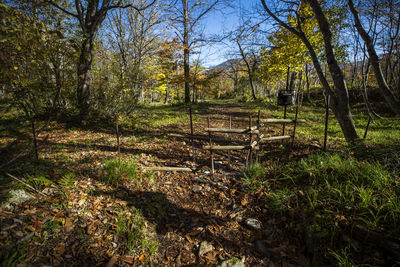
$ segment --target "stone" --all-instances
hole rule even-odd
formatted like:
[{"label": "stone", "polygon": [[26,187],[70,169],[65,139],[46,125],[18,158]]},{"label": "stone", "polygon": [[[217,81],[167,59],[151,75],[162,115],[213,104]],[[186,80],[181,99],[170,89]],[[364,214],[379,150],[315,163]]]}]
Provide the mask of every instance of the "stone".
[{"label": "stone", "polygon": [[211,191],[211,187],[207,185],[205,185],[204,188],[205,191],[210,192]]},{"label": "stone", "polygon": [[262,229],[262,225],[261,222],[256,219],[252,218],[246,218],[244,222],[246,226],[247,226],[255,230],[260,230]]},{"label": "stone", "polygon": [[2,204],[2,208],[3,207],[10,209],[17,205],[27,201],[30,200],[35,199],[35,197],[25,191],[26,190],[20,189],[16,189],[18,190],[10,190],[9,193],[11,196],[11,198],[10,198]]},{"label": "stone", "polygon": [[208,175],[209,173],[210,175],[210,171],[204,171],[204,174]]},{"label": "stone", "polygon": [[202,241],[200,244],[199,251],[199,257],[201,257],[205,254],[209,252],[214,250],[214,247],[206,241]]},{"label": "stone", "polygon": [[270,252],[269,254],[268,250],[263,241],[259,240],[257,240],[254,245],[255,245],[255,249],[258,250],[256,251],[268,257],[270,256]]},{"label": "stone", "polygon": [[196,193],[203,191],[202,190],[202,186],[198,185],[196,185],[192,187],[192,191]]},{"label": "stone", "polygon": [[234,257],[232,258],[224,261],[219,265],[216,266],[219,267],[246,267],[246,265],[244,263],[244,259],[240,260],[238,258]]}]

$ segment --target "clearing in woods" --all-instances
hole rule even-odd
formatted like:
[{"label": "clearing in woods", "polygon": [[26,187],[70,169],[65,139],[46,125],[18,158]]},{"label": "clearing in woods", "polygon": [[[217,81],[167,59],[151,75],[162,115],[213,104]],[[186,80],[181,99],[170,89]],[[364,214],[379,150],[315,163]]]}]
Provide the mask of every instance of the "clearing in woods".
[{"label": "clearing in woods", "polygon": [[[47,263],[79,266],[95,264],[144,264],[151,263],[157,266],[212,265],[234,257],[245,260],[247,266],[290,263],[298,266],[311,264],[306,256],[302,225],[300,221],[293,220],[291,211],[284,216],[272,214],[266,200],[267,189],[248,191],[243,185],[243,167],[247,151],[232,151],[232,169],[227,169],[228,151],[214,152],[216,173],[211,177],[210,153],[201,148],[208,144],[207,121],[209,115],[212,127],[228,127],[228,117],[232,114],[232,128],[248,128],[248,115],[252,114],[255,122],[257,117],[257,109],[226,100],[201,104],[193,108],[194,134],[204,139],[195,139],[195,164],[193,160],[190,138],[181,137],[190,134],[188,109],[181,106],[162,106],[139,108],[133,119],[122,123],[121,148],[120,161],[116,152],[115,134],[110,128],[102,127],[84,129],[69,126],[66,122],[52,125],[52,130],[41,135],[40,139],[49,134],[48,140],[40,149],[40,158],[38,162],[13,167],[10,173],[37,180],[38,187],[46,196],[37,196],[39,200],[19,206],[12,212],[1,210],[0,223],[10,231],[2,232],[1,243],[13,242],[24,238],[29,234],[34,237],[18,255],[22,255],[34,265]],[[301,158],[313,151],[317,150],[316,145],[308,145],[299,136],[292,150],[278,142],[267,144],[260,154],[259,160],[265,165]],[[140,171],[141,167],[172,166],[195,168],[196,172],[152,172]],[[272,126],[262,131],[268,136],[280,135],[281,126]],[[238,144],[248,141],[248,135],[233,135]],[[245,224],[247,219],[256,219],[254,227]],[[272,118],[264,110],[261,118]],[[273,177],[266,177],[272,185]],[[291,126],[287,126],[287,133],[291,131]],[[219,139],[214,133],[213,139]],[[227,138],[228,134],[219,134]],[[13,245],[21,246],[22,242]]]}]

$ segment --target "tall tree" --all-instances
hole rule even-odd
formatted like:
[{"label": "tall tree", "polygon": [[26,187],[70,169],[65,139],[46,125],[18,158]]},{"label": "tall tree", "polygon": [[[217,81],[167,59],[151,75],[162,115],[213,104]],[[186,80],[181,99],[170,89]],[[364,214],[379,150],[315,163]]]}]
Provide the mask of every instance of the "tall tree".
[{"label": "tall tree", "polygon": [[339,66],[337,57],[334,51],[333,40],[333,34],[327,17],[318,0],[307,0],[305,1],[312,9],[319,26],[323,39],[325,54],[331,76],[333,80],[333,89],[330,85],[324,73],[319,59],[314,47],[310,41],[310,37],[303,30],[301,22],[302,18],[299,12],[304,4],[297,2],[290,4],[296,7],[292,10],[295,16],[295,23],[285,22],[280,18],[278,16],[276,12],[272,12],[266,4],[265,0],[261,0],[264,10],[277,22],[282,26],[299,37],[303,42],[307,48],[321,83],[325,90],[331,97],[331,107],[341,127],[343,133],[347,141],[351,143],[360,138],[356,130],[350,109],[348,92],[343,73]]},{"label": "tall tree", "polygon": [[184,74],[185,96],[185,103],[189,103],[191,99],[190,98],[190,54],[193,49],[195,44],[204,39],[199,32],[196,32],[198,26],[202,19],[212,10],[216,7],[220,0],[175,0],[171,2],[170,7],[172,26],[176,31],[176,33],[182,44],[183,48],[183,64]]},{"label": "tall tree", "polygon": [[247,73],[248,75],[249,83],[253,100],[257,99],[254,83],[254,79],[255,75],[259,62],[259,58],[255,51],[253,49],[247,53],[245,51],[242,44],[241,45],[241,40],[243,37],[243,35],[239,35],[236,39],[236,42],[238,46],[240,53],[241,56],[245,64]]},{"label": "tall tree", "polygon": [[358,12],[356,9],[352,0],[348,0],[348,5],[353,16],[356,29],[366,45],[370,60],[371,65],[373,69],[378,85],[380,93],[384,98],[393,112],[400,115],[400,101],[397,97],[391,90],[388,85],[383,74],[380,64],[379,56],[376,52],[374,42],[372,38],[371,38],[363,27],[360,20]]},{"label": "tall tree", "polygon": [[[89,102],[90,98],[90,71],[92,66],[93,54],[93,47],[96,33],[110,10],[118,8],[122,8],[133,7],[138,10],[142,10],[148,7],[134,7],[131,3],[124,4],[123,0],[90,0],[86,1],[80,0],[75,0],[74,5],[74,11],[66,4],[63,6],[52,0],[43,0],[52,5],[72,17],[78,20],[82,36],[82,40],[80,50],[80,54],[77,67],[77,77],[78,81],[77,86],[77,102],[80,113],[80,118],[84,118],[88,115],[90,104]],[[154,3],[153,1],[150,5]]]}]

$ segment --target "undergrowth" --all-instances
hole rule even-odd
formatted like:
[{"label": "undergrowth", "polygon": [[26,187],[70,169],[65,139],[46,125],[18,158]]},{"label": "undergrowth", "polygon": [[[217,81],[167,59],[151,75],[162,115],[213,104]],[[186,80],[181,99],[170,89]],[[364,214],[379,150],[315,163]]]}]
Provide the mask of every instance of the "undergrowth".
[{"label": "undergrowth", "polygon": [[[389,235],[400,235],[400,181],[399,176],[386,169],[377,161],[360,160],[350,155],[315,153],[306,158],[296,162],[290,162],[284,166],[280,165],[272,166],[267,176],[272,178],[274,185],[269,190],[267,198],[267,205],[274,213],[285,213],[289,208],[294,209],[299,213],[306,214],[310,222],[309,226],[324,245],[329,246],[334,246],[337,235],[349,226],[358,224],[374,231],[382,231]],[[333,252],[334,257],[338,262],[350,260],[350,252],[343,258],[344,253]]]},{"label": "undergrowth", "polygon": [[123,239],[123,243],[126,249],[130,253],[140,255],[147,255],[147,260],[151,262],[153,256],[158,249],[158,242],[154,238],[154,229],[150,226],[148,224],[143,216],[139,210],[135,210],[133,215],[130,211],[121,212],[118,216],[116,223],[116,233],[119,238]]}]

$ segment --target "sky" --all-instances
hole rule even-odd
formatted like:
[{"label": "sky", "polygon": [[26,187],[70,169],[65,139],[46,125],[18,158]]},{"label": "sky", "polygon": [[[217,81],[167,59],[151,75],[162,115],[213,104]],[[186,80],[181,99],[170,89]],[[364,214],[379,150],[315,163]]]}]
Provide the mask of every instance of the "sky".
[{"label": "sky", "polygon": [[[203,23],[206,35],[210,36],[215,35],[222,35],[231,31],[240,26],[241,16],[245,14],[255,6],[259,4],[260,0],[233,0],[230,1],[234,8],[226,8],[212,12],[204,19]],[[225,40],[221,43],[209,44],[201,48],[200,60],[203,66],[210,67],[215,66],[229,59],[229,53],[233,50],[238,50],[238,49],[235,43],[231,43],[227,40]],[[197,55],[193,55],[191,59],[197,59]]]}]

